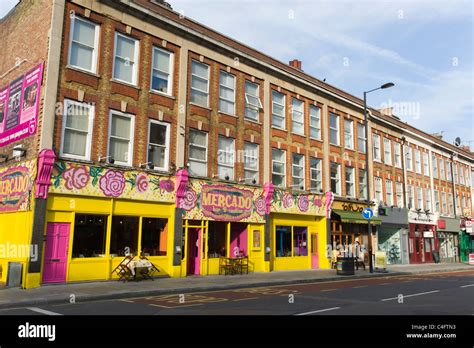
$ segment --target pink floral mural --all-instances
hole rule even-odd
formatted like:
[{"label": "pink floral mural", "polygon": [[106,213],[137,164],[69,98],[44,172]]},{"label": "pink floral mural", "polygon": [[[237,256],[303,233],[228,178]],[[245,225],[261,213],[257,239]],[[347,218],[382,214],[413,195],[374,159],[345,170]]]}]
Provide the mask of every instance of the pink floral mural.
[{"label": "pink floral mural", "polygon": [[255,208],[258,215],[263,216],[266,214],[266,201],[264,197],[260,196],[255,201]]},{"label": "pink floral mural", "polygon": [[294,202],[293,201],[293,196],[289,193],[285,193],[283,197],[283,207],[287,208],[291,208],[292,207]]},{"label": "pink floral mural", "polygon": [[108,170],[100,179],[99,184],[100,188],[106,197],[107,196],[112,197],[116,197],[120,196],[123,192],[125,187],[125,183],[126,181],[124,176],[122,172],[112,170]]},{"label": "pink floral mural", "polygon": [[181,208],[187,211],[191,210],[192,209],[196,206],[196,204],[198,197],[197,193],[193,190],[192,189],[188,189],[185,193],[183,198],[181,201]]},{"label": "pink floral mural", "polygon": [[149,187],[149,181],[148,176],[144,173],[138,173],[136,177],[136,188],[139,193],[143,193],[147,191]]},{"label": "pink floral mural", "polygon": [[309,208],[309,200],[307,195],[300,195],[298,199],[298,207],[301,212],[307,212]]},{"label": "pink floral mural", "polygon": [[161,180],[159,186],[160,184],[160,189],[167,191],[165,192],[170,192],[174,191],[174,182],[171,180]]},{"label": "pink floral mural", "polygon": [[87,184],[90,178],[89,171],[85,166],[81,166],[75,167],[73,166],[63,172],[62,176],[64,180],[64,184],[66,188],[70,190],[74,189],[80,189],[84,188]]}]

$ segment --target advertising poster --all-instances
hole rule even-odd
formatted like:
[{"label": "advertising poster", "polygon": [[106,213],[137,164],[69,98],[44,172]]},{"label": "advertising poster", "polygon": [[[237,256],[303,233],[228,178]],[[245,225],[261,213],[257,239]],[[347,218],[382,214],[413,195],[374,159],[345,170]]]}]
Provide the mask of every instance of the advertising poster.
[{"label": "advertising poster", "polygon": [[0,147],[4,146],[33,134],[36,133],[40,99],[40,91],[43,73],[43,63],[11,82],[8,87],[0,88]]}]

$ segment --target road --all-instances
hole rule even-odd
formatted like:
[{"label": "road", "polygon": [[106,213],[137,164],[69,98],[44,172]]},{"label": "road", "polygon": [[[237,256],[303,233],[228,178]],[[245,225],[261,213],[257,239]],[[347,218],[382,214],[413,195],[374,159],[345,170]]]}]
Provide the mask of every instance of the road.
[{"label": "road", "polygon": [[474,271],[454,272],[399,276],[390,276],[378,278],[265,287],[218,291],[167,295],[76,303],[68,303],[36,307],[16,308],[0,310],[0,315],[167,315],[474,315]]}]

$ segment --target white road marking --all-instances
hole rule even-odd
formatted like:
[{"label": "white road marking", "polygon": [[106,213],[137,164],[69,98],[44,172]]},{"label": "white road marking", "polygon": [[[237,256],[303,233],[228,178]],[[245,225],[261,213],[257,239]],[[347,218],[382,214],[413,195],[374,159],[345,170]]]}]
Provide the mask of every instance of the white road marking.
[{"label": "white road marking", "polygon": [[36,307],[26,307],[26,309],[43,314],[48,315],[55,316],[62,315],[64,315],[59,313],[46,310]]},{"label": "white road marking", "polygon": [[[441,290],[435,290],[433,291],[426,292],[420,293],[407,295],[403,295],[403,298],[418,296],[426,294],[436,293],[440,291]],[[383,299],[379,301],[387,301],[394,300],[398,299],[398,295],[397,297]]]},{"label": "white road marking", "polygon": [[470,284],[466,285],[460,287],[463,288],[474,286],[474,284]]},{"label": "white road marking", "polygon": [[363,288],[367,287],[367,285],[363,285],[361,286],[356,286],[352,288]]},{"label": "white road marking", "polygon": [[296,314],[294,315],[298,316],[307,315],[315,313],[330,311],[340,309],[340,307],[334,307],[330,308],[324,309],[308,312]]},{"label": "white road marking", "polygon": [[338,289],[323,289],[325,290],[321,290],[321,292],[323,292],[334,291]]}]

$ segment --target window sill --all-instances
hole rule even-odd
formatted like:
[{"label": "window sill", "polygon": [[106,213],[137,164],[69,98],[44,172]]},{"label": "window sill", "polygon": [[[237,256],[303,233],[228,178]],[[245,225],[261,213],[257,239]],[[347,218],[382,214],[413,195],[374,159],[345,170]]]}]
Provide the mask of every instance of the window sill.
[{"label": "window sill", "polygon": [[277,130],[287,132],[287,129],[278,127],[273,125],[272,124],[271,128]]},{"label": "window sill", "polygon": [[209,110],[207,111],[212,111],[212,109],[211,108],[207,106],[203,106],[192,102],[189,102],[189,105],[198,107],[204,109]]},{"label": "window sill", "polygon": [[252,120],[244,117],[244,121],[250,122],[256,124],[260,125],[261,127],[262,123],[260,121]]},{"label": "window sill", "polygon": [[300,136],[301,137],[305,137],[303,138],[307,137],[303,134],[295,133],[296,132],[291,132],[292,135]]},{"label": "window sill", "polygon": [[341,146],[340,144],[329,143],[330,146],[342,147]]},{"label": "window sill", "polygon": [[344,147],[344,150],[346,150],[350,151],[355,152],[355,149],[354,148],[350,148]]},{"label": "window sill", "polygon": [[133,84],[128,82],[119,80],[113,78],[109,81],[112,82],[123,85],[129,87],[133,88],[139,91],[142,89],[136,85]]},{"label": "window sill", "polygon": [[66,69],[68,69],[82,73],[98,78],[102,77],[98,74],[87,70],[81,69],[81,68],[70,65],[66,65]]},{"label": "window sill", "polygon": [[218,110],[218,113],[224,116],[225,116],[233,117],[237,119],[240,117],[238,116],[237,115],[228,113]]},{"label": "window sill", "polygon": [[166,94],[166,93],[154,90],[150,90],[150,93],[154,95],[161,96],[169,98],[173,100],[177,100],[175,99],[177,98],[172,95]]},{"label": "window sill", "polygon": [[95,162],[89,159],[85,159],[73,158],[69,157],[66,155],[61,155],[57,157],[59,158],[57,159],[67,161],[78,163],[82,163],[89,164],[91,165]]},{"label": "window sill", "polygon": [[313,137],[309,137],[310,140],[317,141],[322,143],[324,141],[322,139],[318,139]]}]

